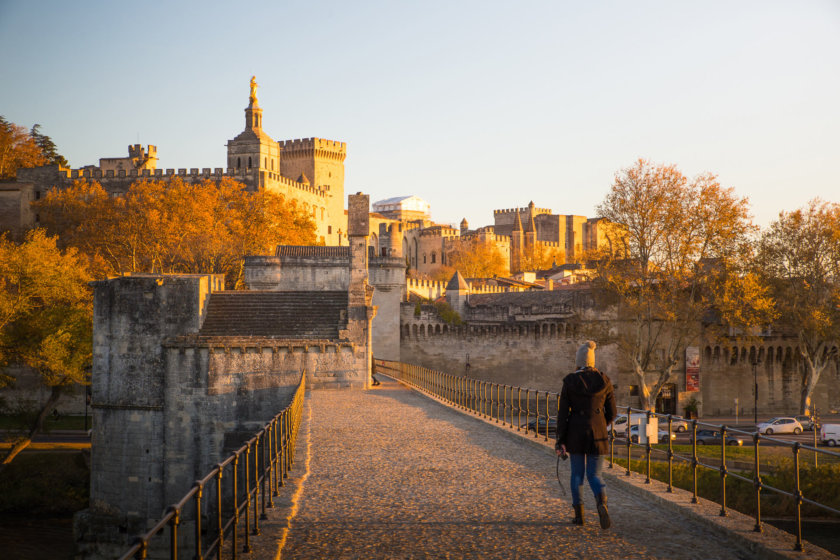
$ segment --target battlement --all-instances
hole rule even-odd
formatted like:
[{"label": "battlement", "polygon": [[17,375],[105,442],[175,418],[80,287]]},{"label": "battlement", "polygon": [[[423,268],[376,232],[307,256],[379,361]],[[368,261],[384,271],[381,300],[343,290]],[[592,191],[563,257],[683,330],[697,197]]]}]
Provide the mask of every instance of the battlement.
[{"label": "battlement", "polygon": [[453,236],[460,236],[460,231],[459,229],[447,226],[433,226],[431,227],[422,229],[420,232],[420,237],[430,237]]},{"label": "battlement", "polygon": [[330,152],[346,155],[346,143],[342,142],[313,137],[309,138],[299,139],[278,141],[279,146],[284,153],[302,151],[309,152],[314,150]]},{"label": "battlement", "polygon": [[[447,281],[436,281],[424,279],[406,278],[406,296],[413,294],[432,300],[445,296]],[[482,285],[478,286],[471,284],[469,294],[493,294],[506,293],[514,291],[522,291],[520,287]]]},{"label": "battlement", "polygon": [[[518,211],[522,215],[527,216],[529,211],[529,207],[525,207],[521,208],[497,209],[493,211],[494,215],[514,214]],[[535,214],[550,214],[552,213],[551,209],[547,208],[542,208],[534,207]]]},{"label": "battlement", "polygon": [[[107,180],[129,179],[133,180],[145,178],[167,180],[177,177],[187,180],[198,180],[203,179],[220,180],[225,177],[241,181],[254,181],[261,172],[267,180],[272,181],[325,198],[327,197],[327,191],[285,177],[276,172],[260,171],[256,169],[234,168],[203,168],[153,169],[105,170],[95,167],[72,169],[59,167],[56,171],[57,179],[62,180],[91,179],[109,181]],[[26,172],[21,179],[26,180]]]},{"label": "battlement", "polygon": [[140,144],[135,144],[133,145],[129,145],[128,148],[129,157],[134,158],[139,158],[144,159],[147,154],[150,157],[155,157],[156,155],[157,149],[155,145],[149,145],[145,148]]}]

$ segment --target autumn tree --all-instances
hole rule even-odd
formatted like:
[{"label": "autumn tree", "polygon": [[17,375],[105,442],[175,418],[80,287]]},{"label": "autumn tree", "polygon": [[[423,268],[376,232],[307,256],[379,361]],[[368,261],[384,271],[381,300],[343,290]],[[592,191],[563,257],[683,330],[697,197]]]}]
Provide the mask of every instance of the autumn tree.
[{"label": "autumn tree", "polygon": [[48,159],[43,155],[41,148],[26,129],[8,121],[0,115],[0,180],[9,179],[14,179],[19,168],[33,167],[46,164]]},{"label": "autumn tree", "polygon": [[[55,238],[38,229],[27,233],[25,240],[20,245],[0,236],[0,367],[13,363],[27,366],[38,372],[43,383],[51,389],[49,399],[40,405],[26,433],[17,439],[3,460],[3,465],[7,464],[32,441],[33,437],[41,430],[46,415],[53,410],[63,395],[74,386],[87,383],[86,374],[91,362],[92,297],[88,283],[90,279],[85,262],[73,248],[62,252],[57,246]],[[0,389],[14,383],[14,377],[0,374]]]},{"label": "autumn tree", "polygon": [[521,260],[521,268],[525,271],[529,271],[546,270],[565,262],[565,250],[559,247],[550,247],[538,242],[532,250],[525,250]]},{"label": "autumn tree", "polygon": [[58,151],[57,147],[50,137],[40,132],[40,124],[34,124],[30,131],[30,135],[35,143],[41,150],[42,154],[46,160],[46,164],[57,165],[64,167],[68,167],[68,161]]},{"label": "autumn tree", "polygon": [[454,240],[449,243],[446,251],[447,265],[453,269],[460,271],[463,276],[470,278],[489,278],[497,276],[503,276],[509,273],[509,269],[504,257],[494,244],[485,242],[477,237],[471,237],[466,239]]},{"label": "autumn tree", "polygon": [[[769,300],[755,279],[740,273],[741,258],[748,247],[748,236],[754,229],[749,219],[747,199],[736,197],[732,189],[720,186],[715,176],[708,174],[689,180],[674,165],[657,165],[639,159],[636,164],[617,173],[612,188],[598,209],[599,215],[624,226],[620,243],[627,248],[627,259],[606,255],[599,261],[593,285],[597,296],[610,305],[616,315],[614,335],[602,334],[613,339],[622,355],[631,366],[639,389],[640,406],[651,411],[662,387],[675,379],[674,369],[686,347],[701,338],[704,323],[708,324],[710,310],[717,310],[718,322],[737,321],[755,324],[767,316]],[[737,303],[724,300],[728,298],[740,298]],[[742,316],[735,316],[734,310],[740,310]]]},{"label": "autumn tree", "polygon": [[756,269],[771,287],[776,304],[780,327],[794,332],[798,340],[798,349],[804,365],[800,395],[800,414],[806,414],[811,410],[813,392],[825,367],[838,358],[840,342],[840,204],[813,200],[806,207],[790,212],[782,212],[760,238]]},{"label": "autumn tree", "polygon": [[315,242],[314,225],[309,217],[280,195],[265,191],[249,193],[241,183],[225,178],[218,182],[208,180],[189,184],[176,177],[170,181],[137,181],[122,196],[110,197],[97,182],[78,181],[67,189],[50,191],[43,199],[35,203],[43,224],[51,233],[58,234],[64,244],[77,248],[88,256],[98,276],[130,272],[197,273],[225,273],[229,287],[242,287],[244,255],[271,254],[278,244],[307,245]]}]

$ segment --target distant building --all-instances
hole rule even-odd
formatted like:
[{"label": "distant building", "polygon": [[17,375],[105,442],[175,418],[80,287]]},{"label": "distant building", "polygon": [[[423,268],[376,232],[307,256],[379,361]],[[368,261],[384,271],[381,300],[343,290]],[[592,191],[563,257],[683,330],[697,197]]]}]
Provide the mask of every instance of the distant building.
[{"label": "distant building", "polygon": [[417,196],[411,195],[390,198],[373,203],[372,207],[373,211],[393,220],[408,221],[421,220],[426,221],[430,221],[430,207],[429,203]]},{"label": "distant building", "polygon": [[88,166],[78,169],[67,169],[55,164],[19,170],[15,181],[0,181],[0,232],[9,231],[15,235],[38,224],[38,215],[30,208],[30,203],[43,197],[50,189],[67,187],[77,180],[98,181],[109,194],[116,196],[123,195],[134,181],[145,179],[169,181],[176,177],[189,183],[206,179],[218,181],[227,177],[243,182],[250,191],[265,190],[277,193],[293,201],[313,219],[316,227],[316,240],[329,245],[347,244],[347,220],[344,210],[344,161],[346,157],[346,143],[318,138],[275,141],[262,129],[262,113],[254,89],[245,110],[246,125],[243,131],[227,143],[227,168],[157,169],[157,149],[153,144],[145,148],[139,144],[128,147],[128,157],[101,158],[98,166]]}]

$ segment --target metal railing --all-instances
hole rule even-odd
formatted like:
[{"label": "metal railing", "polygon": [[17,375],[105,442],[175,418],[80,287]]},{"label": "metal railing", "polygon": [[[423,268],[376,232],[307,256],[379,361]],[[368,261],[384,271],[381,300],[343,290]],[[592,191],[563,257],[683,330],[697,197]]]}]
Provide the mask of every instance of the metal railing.
[{"label": "metal railing", "polygon": [[[840,511],[818,501],[816,496],[804,496],[800,482],[801,466],[801,452],[814,452],[814,468],[818,468],[818,456],[840,458],[840,453],[817,448],[816,434],[813,446],[719,425],[690,420],[674,415],[663,414],[622,406],[618,411],[626,411],[627,422],[623,438],[611,429],[609,436],[609,469],[617,466],[614,450],[617,439],[623,439],[627,452],[626,476],[630,476],[632,468],[632,450],[635,446],[643,451],[643,464],[646,483],[650,483],[653,454],[662,454],[667,462],[667,492],[673,492],[674,461],[690,465],[692,503],[698,503],[698,473],[701,468],[720,473],[720,491],[718,500],[721,516],[727,516],[727,477],[753,485],[755,495],[754,532],[763,532],[761,516],[762,492],[769,492],[792,499],[794,503],[795,533],[794,551],[802,551],[802,505],[807,504],[832,514],[840,515]],[[414,365],[375,359],[377,373],[385,374],[421,391],[432,394],[456,407],[509,426],[548,440],[549,432],[554,430],[549,406],[553,405],[555,415],[559,401],[559,393],[505,385],[441,372]],[[760,450],[762,441],[790,448],[793,464],[793,487],[788,489],[775,487],[763,481],[761,475]],[[654,448],[649,439],[642,443],[636,443],[631,436],[631,415],[645,415],[649,426],[651,419],[656,418],[656,429],[660,419],[667,421],[667,449]],[[752,472],[729,470],[727,466],[727,435],[739,434],[750,438],[754,443]],[[705,464],[697,455],[697,432],[699,426],[720,432],[720,465]],[[673,424],[677,421],[687,423],[692,447],[691,457],[673,452]]]},{"label": "metal railing", "polygon": [[[119,560],[146,559],[152,539],[169,527],[169,559],[177,560],[180,545],[191,544],[190,550],[196,560],[213,557],[221,559],[226,538],[230,538],[230,558],[237,559],[240,545],[238,530],[244,516],[242,552],[251,553],[250,535],[260,535],[259,520],[267,519],[265,509],[274,507],[273,499],[278,496],[293,465],[296,441],[302,415],[306,375],[304,371],[289,405],[276,415],[244,444],[215,466],[205,477],[196,481],[191,489],[176,503],[169,506],[165,515],[148,531],[137,538],[135,543],[121,556]],[[194,530],[191,538],[178,537],[182,511],[192,501]],[[229,478],[231,482],[227,491],[223,486],[223,478]],[[209,527],[202,526],[204,517],[208,520]]]}]

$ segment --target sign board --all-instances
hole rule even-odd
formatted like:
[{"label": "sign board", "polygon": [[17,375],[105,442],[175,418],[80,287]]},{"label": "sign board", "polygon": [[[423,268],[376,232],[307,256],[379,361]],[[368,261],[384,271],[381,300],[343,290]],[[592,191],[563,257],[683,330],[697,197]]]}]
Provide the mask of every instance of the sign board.
[{"label": "sign board", "polygon": [[699,391],[700,361],[700,352],[698,347],[686,347],[685,356],[686,372],[686,392],[695,392]]}]

